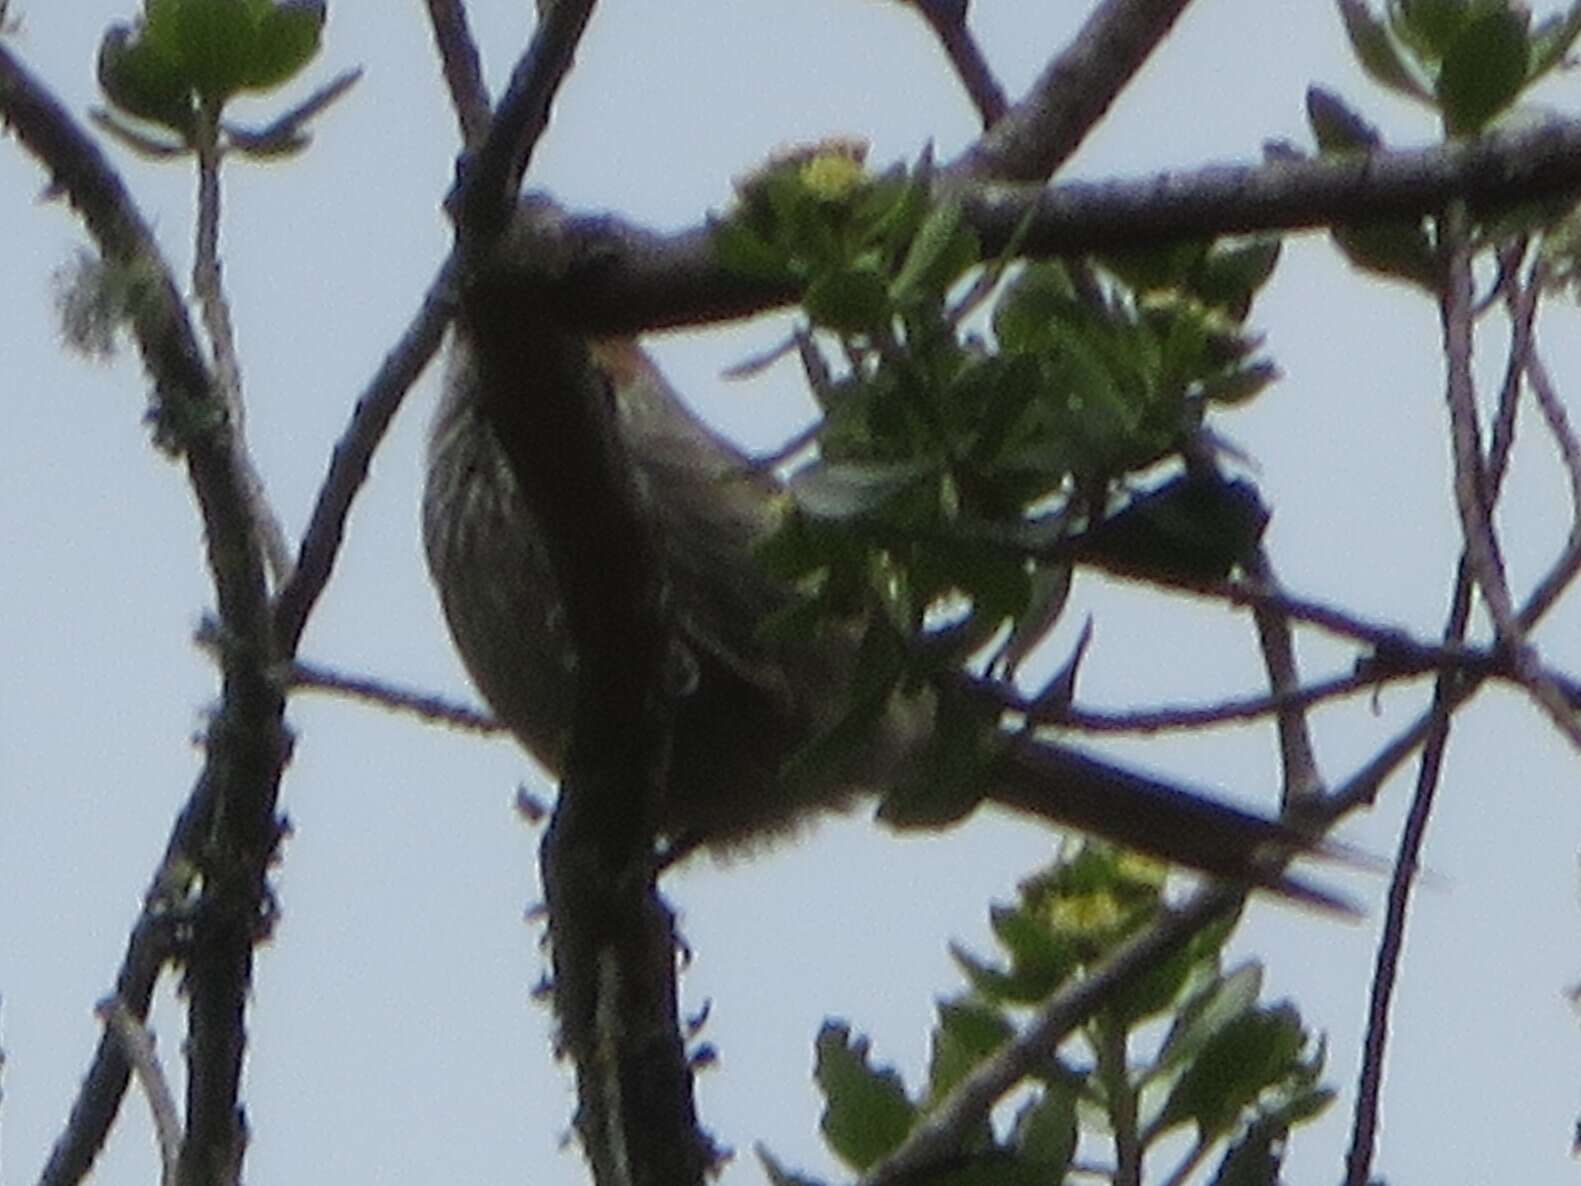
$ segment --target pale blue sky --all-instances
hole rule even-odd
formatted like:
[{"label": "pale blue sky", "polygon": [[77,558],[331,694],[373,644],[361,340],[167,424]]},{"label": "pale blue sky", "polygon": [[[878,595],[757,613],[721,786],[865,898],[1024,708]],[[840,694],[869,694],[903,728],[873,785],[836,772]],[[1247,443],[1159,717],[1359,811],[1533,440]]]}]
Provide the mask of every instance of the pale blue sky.
[{"label": "pale blue sky", "polygon": [[[147,445],[142,378],[129,356],[102,367],[63,354],[50,316],[50,276],[83,239],[66,210],[35,203],[43,175],[11,141],[0,141],[0,407],[0,886],[1,1185],[31,1182],[68,1107],[96,1037],[92,1003],[107,990],[146,881],[200,759],[190,741],[215,693],[212,673],[189,639],[210,601],[185,480]],[[296,826],[277,877],[284,918],[259,962],[247,1087],[252,1182],[584,1182],[581,1160],[556,1146],[570,1119],[569,1075],[549,1059],[546,1012],[527,997],[543,966],[524,908],[536,898],[535,837],[514,818],[510,796],[529,766],[514,749],[307,697],[290,710],[299,743],[282,799]],[[1581,1033],[1562,992],[1581,972],[1575,886],[1581,808],[1574,763],[1531,708],[1500,693],[1461,718],[1427,855],[1441,882],[1420,897],[1407,950],[1377,1170],[1398,1182],[1568,1181],[1570,1129],[1581,1102]],[[1048,833],[988,817],[935,839],[898,838],[861,819],[832,823],[753,862],[685,870],[668,883],[696,957],[683,985],[691,1005],[713,1001],[707,1035],[723,1059],[699,1084],[705,1123],[740,1154],[725,1182],[757,1181],[752,1145],[760,1139],[789,1164],[828,1174],[809,1077],[812,1039],[824,1015],[846,1016],[916,1082],[935,996],[957,988],[946,942],[986,949],[986,907],[1048,855]],[[355,395],[412,312],[448,243],[437,205],[451,174],[455,135],[420,4],[332,4],[326,46],[310,82],[361,62],[367,77],[321,124],[314,148],[293,164],[228,171],[224,245],[260,467],[294,536]],[[532,178],[568,201],[677,227],[728,200],[730,179],[782,142],[845,132],[870,138],[876,162],[914,157],[931,138],[946,159],[973,135],[973,118],[922,23],[897,5],[867,0],[610,0],[598,12]],[[1441,619],[1454,552],[1434,310],[1414,295],[1352,276],[1321,237],[1292,241],[1279,276],[1253,315],[1288,378],[1256,404],[1217,423],[1260,464],[1276,564],[1291,588],[1432,634]],[[1068,171],[1085,177],[1254,158],[1267,138],[1304,139],[1301,93],[1312,80],[1341,87],[1404,144],[1432,136],[1427,120],[1367,88],[1349,62],[1332,4],[1200,0]],[[435,387],[425,376],[377,461],[335,580],[307,635],[303,657],[465,695],[418,554],[416,512],[422,434]],[[1084,579],[1070,621],[1097,615],[1082,696],[1112,706],[1204,699],[1257,687],[1260,665],[1241,617]],[[1345,1137],[1378,911],[1356,926],[1259,905],[1236,948],[1268,959],[1270,995],[1291,995],[1328,1039],[1340,1106],[1292,1147],[1291,1182],[1335,1181]],[[725,385],[717,372],[776,335],[761,324],[659,345],[670,375],[728,430],[757,446],[775,442],[802,414],[788,368],[753,386]],[[133,15],[135,0],[14,1],[25,29],[11,44],[80,115],[95,99],[91,63],[104,25]],[[1119,747],[1268,807],[1277,770],[1268,730]],[[978,0],[973,24],[1013,94],[1072,32],[1086,6]],[[1532,431],[1511,484],[1509,557],[1523,588],[1566,530],[1564,485]],[[1320,759],[1336,781],[1415,712],[1416,697],[1394,692],[1318,716]],[[189,267],[191,175],[112,151],[179,270]],[[523,42],[530,3],[474,0],[471,9],[496,88]],[[150,1182],[155,1170],[144,1102],[134,1095],[100,1169],[101,1182]],[[1581,380],[1574,309],[1557,307],[1545,323],[1556,378],[1571,391]],[[1346,839],[1387,854],[1409,786],[1398,780]],[[1581,671],[1573,608],[1539,637],[1550,660]],[[167,1061],[177,1069],[181,1015],[167,997],[155,1020]],[[1343,874],[1348,890],[1372,905],[1382,882]],[[1345,661],[1333,648],[1307,645],[1312,670]],[[1547,97],[1573,111],[1578,90],[1562,81]]]}]

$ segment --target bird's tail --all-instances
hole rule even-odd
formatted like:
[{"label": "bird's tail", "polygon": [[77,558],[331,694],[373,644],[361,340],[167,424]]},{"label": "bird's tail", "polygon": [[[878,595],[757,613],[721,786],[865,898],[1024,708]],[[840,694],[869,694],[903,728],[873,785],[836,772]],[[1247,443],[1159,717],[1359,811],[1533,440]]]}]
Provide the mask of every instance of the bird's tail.
[{"label": "bird's tail", "polygon": [[1355,915],[1357,908],[1343,897],[1284,872],[1291,854],[1327,852],[1317,839],[1293,826],[1232,807],[1186,787],[1151,777],[1066,746],[1043,742],[1028,742],[1013,746],[1003,756],[990,797],[1000,804],[1066,825],[1225,880],[1271,890],[1287,898],[1332,911]]}]

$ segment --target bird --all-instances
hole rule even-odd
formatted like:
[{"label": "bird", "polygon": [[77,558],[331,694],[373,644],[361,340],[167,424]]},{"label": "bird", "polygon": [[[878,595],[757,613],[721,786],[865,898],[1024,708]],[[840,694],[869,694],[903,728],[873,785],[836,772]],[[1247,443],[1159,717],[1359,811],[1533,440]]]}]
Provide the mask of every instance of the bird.
[{"label": "bird", "polygon": [[[840,747],[823,762],[791,761],[835,724],[858,666],[853,631],[784,638],[760,627],[795,600],[798,590],[765,570],[753,552],[790,513],[784,482],[695,415],[635,338],[610,338],[588,343],[658,540],[672,604],[674,632],[690,657],[691,675],[675,709],[668,776],[653,815],[668,853],[740,854],[797,832],[822,813],[842,812],[913,777],[927,759],[940,713],[928,689],[896,691],[857,744]],[[495,716],[551,775],[563,773],[573,720],[577,659],[548,546],[486,412],[475,343],[462,327],[453,331],[444,386],[430,430],[421,517],[424,551],[447,625],[466,670]],[[1064,742],[1024,731],[1003,736],[979,788],[987,801],[1211,875],[1321,906],[1345,908],[1329,891],[1287,874],[1279,857],[1320,848],[1308,835],[1289,824],[1231,806],[1199,790],[1136,770]]]}]

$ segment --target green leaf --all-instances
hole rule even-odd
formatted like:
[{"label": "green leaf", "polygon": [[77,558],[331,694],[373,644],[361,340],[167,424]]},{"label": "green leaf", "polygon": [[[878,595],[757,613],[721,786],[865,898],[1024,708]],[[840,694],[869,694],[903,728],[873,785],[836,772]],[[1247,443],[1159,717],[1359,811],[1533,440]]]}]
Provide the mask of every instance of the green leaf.
[{"label": "green leaf", "polygon": [[170,8],[184,69],[193,89],[207,102],[221,104],[242,87],[254,42],[259,0],[178,0]]},{"label": "green leaf", "polygon": [[193,127],[194,117],[192,89],[183,72],[180,61],[147,35],[147,30],[117,23],[107,30],[100,44],[97,62],[98,82],[110,102],[118,109],[137,118],[160,124],[186,137]]},{"label": "green leaf", "polygon": [[822,274],[814,279],[803,295],[803,305],[813,322],[840,333],[859,334],[873,331],[887,321],[891,311],[887,280],[875,261],[863,261]]},{"label": "green leaf", "polygon": [[875,1069],[868,1063],[869,1045],[867,1038],[852,1038],[847,1025],[826,1021],[817,1038],[815,1079],[826,1100],[820,1127],[831,1150],[852,1168],[861,1173],[894,1150],[911,1130],[917,1110],[907,1097],[899,1076],[891,1068]]},{"label": "green leaf", "polygon": [[1214,404],[1226,406],[1236,406],[1246,403],[1283,376],[1276,364],[1266,361],[1259,361],[1205,381],[1200,386],[1200,393],[1203,399]]},{"label": "green leaf", "polygon": [[1126,574],[1169,581],[1197,582],[1222,578],[1252,557],[1264,531],[1270,514],[1253,485],[1245,480],[1228,481],[1214,477],[1182,475],[1133,500],[1122,510],[1070,542],[1071,552],[1081,561]]},{"label": "green leaf", "polygon": [[1104,268],[1129,288],[1138,293],[1182,288],[1196,271],[1209,251],[1210,241],[1188,238],[1151,246],[1112,249],[1103,253],[1099,258]]},{"label": "green leaf", "polygon": [[1075,1090],[1065,1082],[1053,1081],[1045,1084],[1037,1098],[1026,1105],[1016,1116],[1012,1133],[1013,1143],[1023,1157],[1045,1168],[1045,1182],[1063,1182],[1075,1151],[1078,1133],[1076,1112],[1077,1096]]},{"label": "green leaf", "polygon": [[[181,98],[190,109],[193,94],[217,108],[240,89],[267,90],[291,78],[318,52],[325,15],[324,0],[167,0],[146,0],[144,18],[129,41],[123,28],[110,30],[105,42],[115,38],[119,44],[111,47],[111,81],[104,85],[114,101],[125,110],[172,125],[168,102],[153,116],[126,103],[126,98],[149,105],[137,92],[147,89],[147,63],[117,70],[113,61],[119,51],[137,48],[160,67],[160,87]],[[133,81],[117,76],[133,68]],[[107,49],[101,45],[101,61]]]},{"label": "green leaf", "polygon": [[1212,1038],[1253,1007],[1261,990],[1263,970],[1261,965],[1254,961],[1244,964],[1229,975],[1217,977],[1186,1003],[1177,1015],[1155,1062],[1156,1067],[1163,1069],[1191,1061]]},{"label": "green leaf", "polygon": [[981,705],[942,695],[936,709],[935,725],[922,758],[908,775],[891,786],[880,802],[877,817],[893,827],[940,828],[964,818],[981,802],[994,756],[992,718]]},{"label": "green leaf", "polygon": [[1150,968],[1105,1004],[1104,1015],[1120,1026],[1130,1028],[1145,1020],[1158,1016],[1171,1008],[1199,968],[1202,956],[1195,948],[1189,947],[1173,953]]},{"label": "green leaf", "polygon": [[[1395,0],[1391,7],[1392,27],[1397,37],[1428,62],[1440,61],[1463,30],[1471,16],[1469,0]],[[1487,7],[1487,0],[1475,0],[1482,7]]]},{"label": "green leaf", "polygon": [[1289,1004],[1248,1011],[1216,1033],[1178,1080],[1160,1116],[1161,1129],[1191,1121],[1204,1136],[1218,1135],[1232,1127],[1243,1109],[1256,1100],[1260,1093],[1300,1069],[1299,1054],[1305,1039],[1299,1015]]},{"label": "green leaf", "polygon": [[[1365,271],[1406,281],[1431,293],[1439,290],[1439,264],[1436,252],[1420,218],[1333,227],[1332,239],[1351,263]],[[1319,87],[1309,87],[1306,98],[1308,120],[1321,151],[1326,154],[1354,151],[1367,152],[1382,145],[1377,129],[1335,93]]]},{"label": "green leaf", "polygon": [[1441,266],[1430,237],[1422,223],[1395,222],[1333,228],[1332,239],[1352,265],[1370,273],[1407,282],[1429,293],[1437,293],[1441,287]]},{"label": "green leaf", "polygon": [[1191,292],[1206,303],[1228,312],[1238,321],[1244,321],[1254,297],[1272,276],[1280,256],[1282,243],[1277,237],[1260,237],[1232,247],[1217,247],[1209,253],[1190,285]]},{"label": "green leaf", "polygon": [[1079,967],[1080,953],[1067,936],[1057,934],[1026,910],[998,907],[990,913],[990,922],[996,938],[1011,956],[1011,963],[1005,995],[1006,999],[1030,1003],[1040,1002],[1066,982]]},{"label": "green leaf", "polygon": [[1338,94],[1325,88],[1310,86],[1306,93],[1306,110],[1309,123],[1320,151],[1325,155],[1351,151],[1366,152],[1381,146],[1382,140],[1378,130]]},{"label": "green leaf", "polygon": [[1528,82],[1534,82],[1561,64],[1581,33],[1581,0],[1577,0],[1566,13],[1553,15],[1540,23],[1530,36],[1531,54]]},{"label": "green leaf", "polygon": [[781,770],[781,778],[792,787],[827,777],[827,770],[851,762],[852,756],[868,745],[904,673],[907,656],[900,638],[884,616],[874,613],[867,622],[845,704],[829,706],[837,714],[833,724],[814,734],[791,753]]},{"label": "green leaf", "polygon": [[968,268],[977,262],[978,253],[976,236],[969,228],[963,226],[960,205],[955,201],[944,201],[934,207],[911,242],[899,271],[890,286],[889,299],[896,305],[906,304],[915,298],[941,299],[952,283]]},{"label": "green leaf", "polygon": [[765,1146],[760,1143],[755,1146],[755,1151],[765,1171],[765,1175],[772,1186],[828,1186],[818,1179],[786,1169],[768,1150]]},{"label": "green leaf", "polygon": [[932,1053],[929,1071],[929,1099],[935,1101],[943,1098],[972,1070],[1013,1036],[1014,1027],[1000,1012],[986,1005],[965,1000],[939,1002],[939,1023],[933,1032]]},{"label": "green leaf", "polygon": [[1338,0],[1346,32],[1358,60],[1365,72],[1377,82],[1398,92],[1422,101],[1430,101],[1431,95],[1399,52],[1399,47],[1383,22],[1374,16],[1364,0]]},{"label": "green leaf", "polygon": [[1030,264],[1010,283],[994,311],[992,319],[994,334],[1003,350],[1010,353],[1027,353],[1038,349],[1046,340],[1046,327],[1050,319],[1073,302],[1074,294],[1068,275],[1061,264],[1053,262]]},{"label": "green leaf", "polygon": [[873,514],[930,473],[932,467],[922,460],[898,462],[846,462],[834,463],[817,460],[795,472],[789,481],[789,490],[798,508],[812,518],[830,521],[843,521]]},{"label": "green leaf", "polygon": [[908,173],[903,166],[897,166],[875,180],[867,192],[860,197],[853,211],[853,222],[863,229],[864,242],[882,248],[888,258],[895,259],[906,251],[932,208],[931,160],[926,153],[917,167]]},{"label": "green leaf", "polygon": [[1245,1134],[1228,1149],[1213,1179],[1213,1186],[1280,1186],[1284,1143],[1289,1131],[1285,1127],[1265,1122],[1252,1125]]},{"label": "green leaf", "polygon": [[1448,133],[1461,136],[1476,134],[1514,103],[1526,84],[1530,52],[1527,37],[1531,13],[1502,7],[1468,21],[1451,43],[1440,67],[1436,90]]},{"label": "green leaf", "polygon": [[1284,1123],[1291,1126],[1316,1118],[1332,1105],[1337,1095],[1331,1088],[1309,1086],[1294,1093],[1270,1115]]},{"label": "green leaf", "polygon": [[716,258],[724,269],[747,277],[774,282],[785,282],[795,279],[789,255],[784,249],[761,235],[744,219],[735,216],[715,220],[711,226],[710,241]]},{"label": "green leaf", "polygon": [[270,7],[258,23],[240,89],[263,91],[272,89],[288,81],[303,69],[319,51],[326,12],[325,0],[286,0]]},{"label": "green leaf", "polygon": [[996,1003],[1025,1002],[1027,998],[1007,973],[977,958],[956,943],[950,943],[948,951],[975,993],[985,1001]]}]

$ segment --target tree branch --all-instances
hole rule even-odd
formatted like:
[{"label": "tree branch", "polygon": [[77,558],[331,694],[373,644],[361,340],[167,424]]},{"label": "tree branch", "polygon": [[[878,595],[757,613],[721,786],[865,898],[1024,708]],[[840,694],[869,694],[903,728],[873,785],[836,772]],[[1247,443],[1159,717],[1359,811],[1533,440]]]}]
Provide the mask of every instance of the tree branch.
[{"label": "tree branch", "polygon": [[1002,87],[989,66],[967,22],[969,0],[912,0],[914,6],[933,30],[974,106],[985,129],[990,128],[1006,113],[1008,103]]},{"label": "tree branch", "polygon": [[282,658],[294,656],[308,619],[329,580],[343,540],[349,511],[368,474],[372,457],[409,390],[438,349],[455,308],[454,256],[446,260],[423,298],[419,310],[357,400],[350,422],[335,447],[300,547],[292,577],[279,592],[274,608],[276,640]]},{"label": "tree branch", "polygon": [[[986,258],[1003,251],[1024,225],[1017,249],[1026,257],[1047,258],[1232,234],[1299,230],[1413,216],[1436,211],[1457,195],[1479,209],[1581,190],[1581,121],[1556,120],[1541,127],[1429,148],[1251,165],[1219,165],[1134,179],[1033,186],[942,181],[942,194],[960,199],[964,219],[978,234]],[[604,214],[572,220],[590,246],[563,284],[560,307],[564,320],[593,335],[614,335],[705,324],[745,317],[793,302],[800,296],[790,285],[766,283],[729,272],[718,262],[707,224],[664,235]]]},{"label": "tree branch", "polygon": [[1186,705],[1120,712],[1104,712],[1072,706],[1035,714],[1037,722],[1090,733],[1131,733],[1148,734],[1179,730],[1199,730],[1207,727],[1242,723],[1294,708],[1308,708],[1332,699],[1379,687],[1382,681],[1414,678],[1418,672],[1392,672],[1384,677],[1365,671],[1331,678],[1277,692],[1234,698],[1202,705]]},{"label": "tree branch", "polygon": [[[1309,803],[1325,791],[1316,760],[1306,716],[1306,704],[1299,699],[1300,681],[1289,618],[1270,602],[1252,606],[1252,614],[1273,697],[1283,701],[1275,711],[1282,775],[1281,810],[1303,812]],[[1267,556],[1260,545],[1247,574],[1270,589],[1279,590],[1279,584]]]},{"label": "tree branch", "polygon": [[219,249],[221,203],[219,126],[212,113],[206,110],[198,120],[195,151],[198,176],[197,211],[192,282],[214,362],[216,396],[225,409],[235,450],[238,473],[249,502],[249,515],[270,574],[278,585],[290,576],[290,553],[286,537],[246,443],[246,413],[241,373],[229,300],[224,289]]},{"label": "tree branch", "polygon": [[[192,919],[194,944],[187,982],[189,990],[187,1137],[181,1154],[181,1182],[225,1182],[238,1173],[244,1134],[237,1102],[244,1038],[241,1021],[250,982],[252,952],[266,904],[266,869],[279,837],[273,809],[290,744],[282,722],[284,699],[268,675],[274,649],[264,567],[239,450],[194,337],[184,304],[140,213],[93,141],[4,45],[0,43],[0,116],[51,173],[54,190],[64,193],[81,214],[107,262],[150,276],[147,290],[131,310],[131,328],[158,394],[158,415],[170,439],[181,448],[199,507],[224,635],[221,707],[206,735],[207,758],[188,808],[192,815],[217,822],[201,846],[182,854],[202,871],[203,894]],[[113,1099],[99,1101],[112,1117],[125,1085],[124,1058],[107,1062],[102,1086],[113,1090]],[[211,796],[224,805],[221,812],[201,805]],[[135,1010],[138,993],[124,997]]]},{"label": "tree branch", "polygon": [[478,50],[470,31],[463,0],[426,0],[436,46],[457,119],[462,143],[470,149],[481,143],[488,129],[491,117],[490,102],[482,73]]},{"label": "tree branch", "polygon": [[[557,211],[516,206],[516,189],[593,6],[586,0],[562,0],[541,8],[539,23],[489,130],[451,199],[462,269],[458,345],[474,367],[482,412],[497,437],[551,557],[577,656],[577,704],[561,792],[542,849],[541,863],[553,956],[556,1009],[578,1076],[577,1126],[597,1183],[699,1186],[716,1154],[698,1126],[678,1012],[673,920],[657,894],[654,810],[667,778],[673,699],[664,676],[671,641],[660,553],[615,421],[605,374],[593,367],[585,335],[561,319],[557,285],[544,284],[566,253],[551,241],[563,222]],[[505,259],[531,260],[537,280],[502,275]]]},{"label": "tree branch", "polygon": [[403,688],[372,678],[349,675],[320,665],[297,661],[291,665],[287,686],[295,690],[317,691],[377,705],[393,711],[411,714],[424,721],[488,735],[505,733],[506,727],[488,713],[434,694]]},{"label": "tree branch", "polygon": [[605,376],[594,368],[585,341],[556,324],[552,305],[523,287],[497,288],[485,274],[464,291],[458,342],[474,366],[483,410],[506,455],[552,560],[577,658],[576,709],[561,793],[541,853],[553,955],[555,999],[563,1040],[576,1065],[579,1103],[576,1124],[598,1183],[701,1184],[713,1150],[698,1129],[676,1002],[674,925],[656,890],[655,819],[666,784],[676,681],[665,679],[671,636],[661,552],[617,426]]},{"label": "tree branch", "polygon": [[174,1186],[181,1143],[181,1125],[169,1084],[158,1061],[153,1036],[141,1019],[118,998],[110,997],[101,1002],[96,1010],[110,1035],[114,1037],[134,1071],[149,1103],[161,1157],[161,1186]]},{"label": "tree branch", "polygon": [[[1426,717],[1426,731],[1416,786],[1397,849],[1368,1002],[1368,1021],[1361,1061],[1351,1143],[1347,1150],[1345,1186],[1368,1186],[1375,1143],[1391,1007],[1403,946],[1409,903],[1420,864],[1420,856],[1442,772],[1442,763],[1450,733],[1456,678],[1444,672],[1435,683],[1433,702]],[[1451,610],[1443,633],[1447,643],[1458,644],[1464,637],[1470,612],[1473,581],[1464,557],[1458,566]]]},{"label": "tree branch", "polygon": [[1581,569],[1581,449],[1576,440],[1563,405],[1541,358],[1533,346],[1525,361],[1525,370],[1569,477],[1572,497],[1572,524],[1560,557],[1538,583],[1517,616],[1523,626],[1529,628],[1556,602]]},{"label": "tree branch", "polygon": [[528,47],[516,64],[506,91],[475,154],[467,162],[449,206],[467,251],[486,252],[494,237],[505,229],[534,149],[548,123],[551,105],[573,62],[575,51],[595,6],[595,0],[558,0],[540,7],[540,16]]},{"label": "tree branch", "polygon": [[1014,181],[1041,181],[1050,177],[1074,152],[1176,22],[1190,0],[1102,0],[1063,52],[1052,60],[1027,94],[946,171],[960,175]]}]

